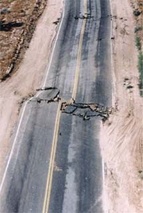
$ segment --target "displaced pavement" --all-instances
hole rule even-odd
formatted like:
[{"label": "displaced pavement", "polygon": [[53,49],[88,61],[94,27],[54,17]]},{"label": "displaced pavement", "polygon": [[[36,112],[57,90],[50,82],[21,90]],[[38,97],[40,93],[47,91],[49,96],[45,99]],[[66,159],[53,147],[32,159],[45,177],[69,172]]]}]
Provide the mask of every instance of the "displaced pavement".
[{"label": "displaced pavement", "polygon": [[88,213],[93,212],[102,213],[102,188],[103,174],[102,161],[100,153],[99,140],[100,122],[108,117],[110,112],[112,87],[110,37],[111,20],[110,9],[108,0],[87,0],[81,1],[71,0],[65,2],[64,16],[54,52],[46,83],[39,93],[38,97],[35,97],[28,102],[20,127],[12,157],[8,166],[1,192],[0,203],[0,212],[11,213],[16,212],[27,213],[31,212],[36,213],[45,212],[54,213]]}]

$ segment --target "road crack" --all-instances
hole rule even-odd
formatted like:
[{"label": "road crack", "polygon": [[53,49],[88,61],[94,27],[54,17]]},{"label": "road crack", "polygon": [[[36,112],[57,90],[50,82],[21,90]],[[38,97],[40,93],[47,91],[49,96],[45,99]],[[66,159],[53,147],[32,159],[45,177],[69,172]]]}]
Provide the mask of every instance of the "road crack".
[{"label": "road crack", "polygon": [[[108,119],[110,114],[111,114],[116,110],[112,107],[110,107],[104,106],[98,103],[76,103],[74,99],[71,98],[69,101],[65,101],[61,96],[60,98],[60,90],[55,87],[44,87],[46,88],[41,88],[36,90],[43,92],[39,95],[40,96],[35,98],[31,101],[35,101],[39,104],[43,102],[47,103],[48,104],[52,102],[57,102],[61,101],[61,106],[60,111],[61,109],[62,113],[69,114],[73,116],[77,116],[82,118],[84,121],[89,120],[94,117],[100,117],[104,123],[107,119]],[[46,99],[45,97],[46,95]]]},{"label": "road crack", "polygon": [[34,98],[35,99],[30,100],[38,103],[39,103],[39,104],[43,102],[46,102],[47,104],[53,102],[59,102],[61,100],[60,95],[60,90],[59,90],[55,87],[44,87],[46,88],[37,89],[37,91],[42,91],[42,92],[39,96]]},{"label": "road crack", "polygon": [[109,117],[109,116],[113,111],[114,109],[112,107],[108,107],[101,105],[97,103],[75,103],[73,100],[73,103],[63,102],[61,106],[61,110],[63,113],[70,114],[76,116],[82,117],[84,121],[85,120],[89,120],[93,117],[101,117],[103,121],[106,121]]}]

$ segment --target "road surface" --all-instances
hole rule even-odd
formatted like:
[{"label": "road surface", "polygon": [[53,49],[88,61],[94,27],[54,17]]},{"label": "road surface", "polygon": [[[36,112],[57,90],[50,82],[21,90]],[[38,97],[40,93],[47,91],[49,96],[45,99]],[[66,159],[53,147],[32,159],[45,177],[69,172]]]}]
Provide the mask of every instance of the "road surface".
[{"label": "road surface", "polygon": [[[61,25],[53,55],[51,65],[44,86],[46,89],[40,91],[37,96],[29,101],[24,112],[15,140],[15,145],[10,157],[1,188],[0,209],[0,213],[65,213],[103,213],[102,200],[102,192],[103,172],[99,143],[99,137],[101,117],[94,114],[90,107],[83,106],[97,103],[101,106],[108,107],[111,105],[112,84],[111,65],[111,21],[109,0],[65,0],[64,16],[61,20]],[[76,107],[73,106],[76,102]]]}]

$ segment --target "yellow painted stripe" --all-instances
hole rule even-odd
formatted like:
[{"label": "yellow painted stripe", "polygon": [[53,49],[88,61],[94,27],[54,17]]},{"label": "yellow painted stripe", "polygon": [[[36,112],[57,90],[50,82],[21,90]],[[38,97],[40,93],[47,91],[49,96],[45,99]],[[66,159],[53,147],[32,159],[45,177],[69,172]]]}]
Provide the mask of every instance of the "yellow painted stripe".
[{"label": "yellow painted stripe", "polygon": [[[83,19],[82,29],[81,30],[79,44],[77,56],[77,60],[75,74],[74,85],[73,87],[72,98],[75,100],[77,92],[78,84],[79,80],[80,68],[81,64],[82,50],[83,40],[86,24],[86,19]],[[84,0],[84,15],[88,14],[87,13],[87,0]]]},{"label": "yellow painted stripe", "polygon": [[[52,143],[50,159],[49,166],[48,174],[47,178],[47,182],[46,187],[44,201],[43,205],[43,209],[42,213],[48,213],[49,211],[50,198],[51,194],[52,184],[53,175],[55,158],[57,145],[59,128],[60,124],[61,112],[60,107],[61,109],[61,104],[62,102],[60,100],[59,105],[57,111],[56,119],[55,124],[53,139]],[[79,78],[80,69],[82,52],[83,37],[84,35],[86,23],[86,19],[84,19],[83,22],[81,31],[80,36],[79,46],[78,48],[77,61],[76,66],[74,83],[72,95],[72,98],[75,99],[76,97],[77,90]],[[84,0],[84,14],[88,13],[87,12],[87,0]]]},{"label": "yellow painted stripe", "polygon": [[54,167],[55,158],[57,145],[59,129],[60,124],[61,112],[60,107],[61,109],[61,101],[60,101],[58,106],[56,118],[55,123],[55,125],[53,139],[52,143],[50,159],[49,166],[47,181],[44,200],[43,206],[43,210],[42,213],[48,213],[50,201],[50,197],[51,193],[52,183]]}]

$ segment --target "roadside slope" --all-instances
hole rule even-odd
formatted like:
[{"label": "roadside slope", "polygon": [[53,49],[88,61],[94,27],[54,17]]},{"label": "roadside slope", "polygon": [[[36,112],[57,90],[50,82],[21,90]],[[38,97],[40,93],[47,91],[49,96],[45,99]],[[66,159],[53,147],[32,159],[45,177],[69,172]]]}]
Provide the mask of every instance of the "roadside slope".
[{"label": "roadside slope", "polygon": [[103,126],[101,133],[101,145],[102,153],[105,164],[105,207],[111,212],[118,213],[122,211],[124,213],[130,212],[135,213],[139,213],[143,212],[143,184],[142,180],[143,176],[143,121],[142,117],[143,113],[143,101],[139,94],[139,74],[137,64],[138,55],[135,43],[135,35],[134,31],[135,27],[135,20],[133,14],[133,9],[129,0],[125,0],[119,1],[111,0],[112,8],[113,32],[114,39],[113,40],[113,68],[115,79],[114,97],[115,101],[113,104],[116,109],[116,111]]}]

